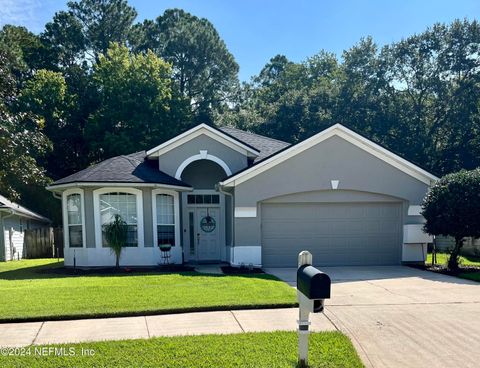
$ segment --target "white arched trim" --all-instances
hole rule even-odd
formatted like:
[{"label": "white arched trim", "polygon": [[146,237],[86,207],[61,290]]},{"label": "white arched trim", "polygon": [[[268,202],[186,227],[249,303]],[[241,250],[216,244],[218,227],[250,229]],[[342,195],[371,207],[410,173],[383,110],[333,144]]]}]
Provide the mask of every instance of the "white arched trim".
[{"label": "white arched trim", "polygon": [[228,176],[232,175],[231,171],[227,164],[221,159],[215,156],[210,154],[205,150],[200,150],[199,154],[192,156],[183,161],[176,171],[175,178],[179,180],[181,179],[181,176],[185,168],[191,163],[195,161],[202,160],[209,160],[214,162],[221,166],[227,175]]},{"label": "white arched trim", "polygon": [[175,245],[177,248],[181,247],[180,238],[180,218],[179,197],[179,193],[175,191],[168,190],[162,189],[153,189],[152,192],[152,211],[153,227],[153,231],[154,247],[158,246],[157,218],[157,210],[156,201],[157,195],[169,195],[173,197],[174,201],[174,213],[175,241]]},{"label": "white arched trim", "polygon": [[85,219],[85,211],[84,194],[84,190],[79,188],[75,188],[66,190],[62,194],[62,204],[63,216],[64,238],[64,243],[66,248],[70,247],[69,241],[70,237],[69,236],[69,232],[68,211],[67,204],[68,196],[75,194],[79,194],[80,196],[81,207],[82,237],[82,248],[86,248],[86,242]]},{"label": "white arched trim", "polygon": [[133,188],[117,187],[105,187],[93,191],[94,203],[94,212],[95,234],[95,243],[97,248],[102,248],[102,232],[100,214],[100,195],[108,193],[125,193],[134,194],[136,197],[137,223],[137,233],[138,247],[144,247],[144,235],[143,212],[143,201],[142,190]]}]

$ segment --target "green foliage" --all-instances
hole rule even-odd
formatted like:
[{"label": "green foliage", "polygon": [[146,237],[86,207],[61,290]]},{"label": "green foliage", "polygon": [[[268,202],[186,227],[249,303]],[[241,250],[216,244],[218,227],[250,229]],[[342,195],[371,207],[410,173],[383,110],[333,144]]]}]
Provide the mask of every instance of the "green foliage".
[{"label": "green foliage", "polygon": [[458,268],[458,256],[465,237],[472,237],[476,238],[480,237],[480,169],[469,171],[463,170],[459,172],[447,175],[434,184],[425,198],[422,205],[422,214],[426,220],[424,228],[427,233],[435,235],[453,236],[457,243],[451,253],[448,264],[449,268],[455,270]]},{"label": "green foliage", "polygon": [[119,214],[115,214],[113,221],[107,224],[103,225],[103,230],[108,247],[112,250],[116,257],[116,267],[119,268],[119,262],[122,251],[125,246],[126,246],[128,233],[128,227],[126,223]]},{"label": "green foliage", "polygon": [[106,55],[100,55],[98,63],[94,66],[93,79],[94,83],[99,93],[99,107],[91,116],[87,126],[87,135],[90,146],[97,159],[134,152],[154,146],[164,139],[173,135],[183,129],[182,124],[172,120],[171,109],[175,113],[183,101],[172,93],[171,80],[171,66],[159,58],[150,51],[144,54],[133,54],[124,46],[112,44]]},{"label": "green foliage", "polygon": [[19,196],[18,186],[28,184],[42,184],[47,183],[43,168],[38,165],[37,159],[46,153],[50,147],[49,142],[41,130],[43,126],[41,121],[31,112],[17,112],[15,108],[17,97],[17,91],[16,80],[12,73],[15,63],[15,56],[0,49],[0,192],[16,200]]},{"label": "green foliage", "polygon": [[128,4],[126,0],[82,0],[78,1],[71,1],[67,4],[71,13],[75,18],[76,22],[80,23],[82,29],[83,37],[87,51],[91,53],[91,56],[96,57],[100,54],[106,53],[110,43],[114,42],[122,44],[126,43],[128,37],[137,14],[136,10]]},{"label": "green foliage", "polygon": [[67,68],[73,66],[79,60],[83,60],[87,41],[83,32],[82,24],[78,18],[74,16],[72,12],[59,11],[55,14],[52,21],[45,25],[45,30],[41,35],[41,40],[47,50],[50,57],[50,62],[52,67],[57,66],[60,68]]},{"label": "green foliage", "polygon": [[334,123],[334,109],[337,102],[338,90],[338,82],[340,70],[336,58],[330,53],[322,52],[302,63],[296,64],[289,61],[283,56],[278,55],[271,60],[254,80],[252,84],[244,86],[245,93],[241,101],[224,121],[231,123],[245,129],[249,129],[279,139],[291,142],[297,142]]},{"label": "green foliage", "polygon": [[152,50],[160,57],[171,63],[173,67],[173,76],[180,93],[190,101],[197,121],[206,122],[211,122],[212,108],[217,109],[227,102],[230,95],[234,92],[238,82],[237,75],[239,67],[223,41],[214,27],[207,19],[196,17],[180,9],[168,9],[154,21],[148,20],[136,26],[132,42],[135,49],[141,51]]},{"label": "green foliage", "polygon": [[27,30],[25,27],[9,25],[7,23],[0,32],[0,49],[1,49],[10,54],[9,64],[12,72],[16,77],[20,79],[28,77],[33,71],[42,65],[42,59],[44,55],[44,48],[38,36]]}]

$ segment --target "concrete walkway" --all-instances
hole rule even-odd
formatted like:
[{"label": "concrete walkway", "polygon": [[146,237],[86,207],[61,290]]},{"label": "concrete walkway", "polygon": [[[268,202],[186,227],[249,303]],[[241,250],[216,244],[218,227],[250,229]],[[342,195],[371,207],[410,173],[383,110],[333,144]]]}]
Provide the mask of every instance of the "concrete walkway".
[{"label": "concrete walkway", "polygon": [[[338,328],[349,336],[366,366],[375,367],[480,367],[480,283],[411,268],[398,266],[399,267],[321,267],[332,279],[332,298],[326,302],[325,314]],[[296,269],[266,269],[295,287]]]},{"label": "concrete walkway", "polygon": [[[223,334],[288,330],[294,331],[297,327],[298,309],[288,308],[286,309],[249,310],[209,312],[149,316],[74,320],[68,321],[49,321],[43,322],[0,324],[0,347],[19,347],[24,346],[57,343],[74,343],[92,341],[146,338],[161,336],[195,335],[202,334]],[[328,331],[335,330],[334,326],[324,315],[318,314],[312,317],[311,331]]]}]

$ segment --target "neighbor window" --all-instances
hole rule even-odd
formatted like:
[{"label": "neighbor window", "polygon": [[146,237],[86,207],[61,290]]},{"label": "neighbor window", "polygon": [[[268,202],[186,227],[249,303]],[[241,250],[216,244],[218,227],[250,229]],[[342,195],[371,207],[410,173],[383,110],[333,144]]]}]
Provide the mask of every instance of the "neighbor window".
[{"label": "neighbor window", "polygon": [[156,197],[156,217],[157,245],[168,244],[175,247],[175,205],[174,196],[167,194],[157,194]]},{"label": "neighbor window", "polygon": [[137,197],[135,194],[120,192],[113,192],[109,193],[101,194],[99,198],[100,206],[100,221],[102,228],[102,245],[106,247],[106,240],[104,235],[103,226],[113,221],[116,214],[120,215],[122,219],[126,222],[128,230],[126,246],[134,247],[138,246],[138,234],[137,227],[138,229],[137,212]]},{"label": "neighbor window", "polygon": [[75,193],[67,196],[67,201],[66,205],[67,213],[67,217],[68,237],[69,247],[83,247],[83,236],[82,213],[82,199],[81,194]]}]

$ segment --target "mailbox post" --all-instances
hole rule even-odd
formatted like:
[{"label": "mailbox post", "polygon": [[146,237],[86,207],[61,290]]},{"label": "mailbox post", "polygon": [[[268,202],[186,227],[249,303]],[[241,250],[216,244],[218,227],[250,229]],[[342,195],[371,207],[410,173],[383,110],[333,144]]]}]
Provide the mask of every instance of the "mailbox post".
[{"label": "mailbox post", "polygon": [[323,312],[324,306],[324,300],[330,298],[331,281],[329,276],[312,266],[312,256],[310,252],[306,251],[301,251],[298,257],[297,282],[297,296],[299,304],[298,335],[298,354],[299,366],[304,367],[308,366],[308,349],[309,327],[310,323],[309,318],[309,313],[318,313]]}]

